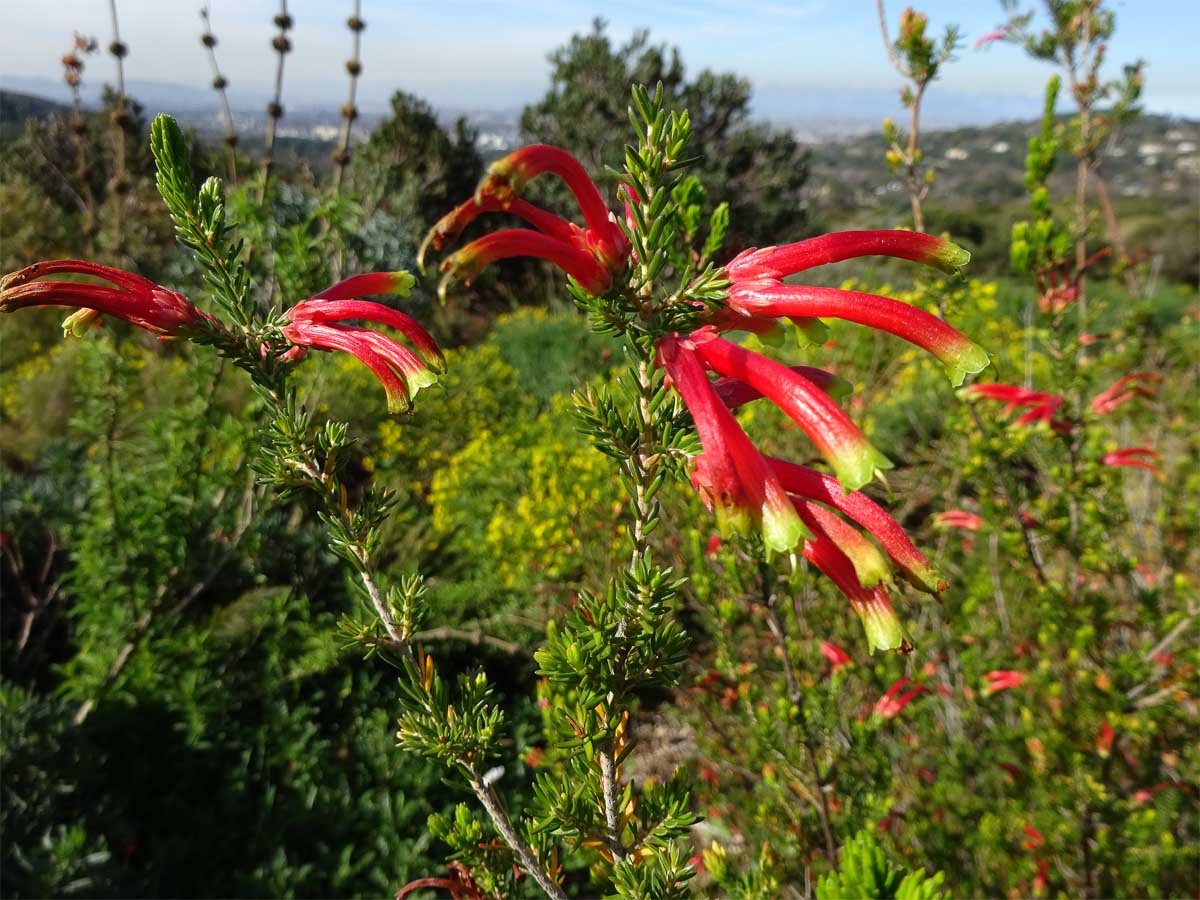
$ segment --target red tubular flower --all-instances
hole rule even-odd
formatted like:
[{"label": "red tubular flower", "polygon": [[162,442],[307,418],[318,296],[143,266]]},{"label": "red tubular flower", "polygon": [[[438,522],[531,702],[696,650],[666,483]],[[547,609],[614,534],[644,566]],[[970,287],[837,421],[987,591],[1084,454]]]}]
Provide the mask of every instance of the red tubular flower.
[{"label": "red tubular flower", "polygon": [[819,646],[820,651],[825,658],[831,665],[831,672],[837,672],[840,668],[853,665],[853,661],[847,652],[837,645],[830,642],[822,641]]},{"label": "red tubular flower", "polygon": [[890,332],[934,354],[942,362],[956,387],[966,376],[983,370],[989,364],[986,352],[938,318],[912,306],[881,296],[829,288],[785,285],[781,279],[813,267],[868,255],[882,255],[914,261],[952,272],[968,262],[971,255],[953,243],[930,235],[903,231],[852,231],[829,234],[785,246],[746,250],[724,267],[730,281],[729,302],[731,309],[751,315],[799,317],[803,319],[838,318]]},{"label": "red tubular flower", "polygon": [[[119,318],[154,333],[164,340],[215,324],[217,320],[199,310],[183,296],[133,273],[81,260],[66,259],[38,262],[0,279],[0,313],[33,306],[59,306],[76,307],[80,310],[65,321],[64,327],[69,333],[80,334],[85,327],[102,314]],[[109,286],[75,282],[34,280],[49,274],[74,274],[91,276],[108,281]]]},{"label": "red tubular flower", "polygon": [[[387,394],[389,412],[407,411],[414,393],[435,382],[438,374],[445,372],[445,361],[440,349],[429,333],[407,315],[380,303],[353,299],[362,295],[388,292],[405,295],[413,280],[407,273],[372,273],[346,279],[310,299],[297,304],[286,313],[289,323],[280,333],[295,346],[285,355],[294,358],[306,348],[343,351],[353,355],[370,368],[383,385]],[[364,320],[397,329],[416,347],[422,358],[386,335],[362,327],[339,324],[349,320]]]},{"label": "red tubular flower", "polygon": [[911,677],[905,676],[893,683],[877,702],[874,709],[875,713],[886,719],[892,718],[899,714],[916,696],[928,690],[924,685],[918,684],[901,695],[901,691],[911,682]]},{"label": "red tubular flower", "polygon": [[1037,873],[1034,879],[1033,886],[1035,893],[1040,894],[1045,892],[1048,886],[1049,864],[1046,860],[1037,860]]},{"label": "red tubular flower", "polygon": [[1029,850],[1034,850],[1041,846],[1044,842],[1044,837],[1039,831],[1028,824],[1023,824],[1023,830],[1028,838],[1023,844],[1024,849]]},{"label": "red tubular flower", "polygon": [[914,306],[874,294],[820,287],[787,285],[777,281],[740,282],[735,280],[729,291],[729,302],[734,309],[749,314],[769,316],[789,316],[837,318],[891,333],[929,352],[938,358],[955,386],[961,385],[967,375],[981,372],[990,362],[985,351],[940,319]]},{"label": "red tubular flower", "polygon": [[814,535],[830,539],[852,563],[857,580],[864,587],[870,588],[885,583],[890,579],[891,571],[885,558],[876,546],[861,533],[827,508],[809,500],[795,498],[794,502],[803,522]]},{"label": "red tubular flower", "polygon": [[748,281],[762,279],[776,280],[814,267],[860,257],[877,255],[909,260],[953,273],[970,261],[970,253],[949,241],[923,233],[898,230],[873,230],[836,232],[783,246],[747,250],[740,254],[726,266],[726,273],[733,281]]},{"label": "red tubular flower", "polygon": [[1025,675],[1021,672],[1010,670],[995,670],[985,673],[987,684],[983,691],[989,695],[1005,690],[1019,687],[1025,682]]},{"label": "red tubular flower", "polygon": [[[788,367],[815,385],[834,399],[842,399],[852,391],[852,386],[846,381],[835,374],[822,369],[808,366],[799,365]],[[713,387],[721,399],[729,409],[734,410],[748,403],[762,398],[763,394],[748,384],[737,379],[725,377],[713,382]]]},{"label": "red tubular flower", "polygon": [[430,229],[418,251],[418,266],[423,272],[425,254],[430,247],[437,251],[459,239],[466,228],[481,214],[487,212],[507,212],[522,219],[548,236],[570,242],[582,240],[583,231],[568,221],[518,198],[502,203],[496,196],[486,196],[480,201],[469,199],[444,216]]},{"label": "red tubular flower", "polygon": [[995,41],[1001,41],[1007,39],[1007,31],[1003,30],[994,30],[983,35],[976,41],[975,46],[976,50],[980,49]]},{"label": "red tubular flower", "polygon": [[537,144],[524,147],[492,163],[476,191],[475,200],[481,204],[487,196],[496,197],[503,205],[520,196],[526,183],[539,174],[548,173],[560,177],[574,195],[587,225],[587,241],[597,258],[612,271],[624,268],[630,249],[629,243],[603,199],[598,189],[581,164],[567,152],[551,145]]},{"label": "red tubular flower", "polygon": [[881,585],[869,588],[859,583],[852,561],[826,536],[804,542],[803,556],[834,583],[846,598],[862,622],[871,650],[897,650],[906,653],[912,650],[889,599],[886,589]]},{"label": "red tubular flower", "polygon": [[1102,464],[1115,467],[1137,467],[1145,469],[1153,473],[1161,480],[1165,480],[1165,474],[1160,467],[1151,462],[1147,459],[1162,460],[1161,454],[1151,448],[1145,447],[1133,447],[1121,449],[1104,454],[1101,458]]},{"label": "red tubular flower", "polygon": [[526,256],[540,257],[549,260],[575,279],[590,294],[604,294],[612,286],[612,274],[593,255],[566,242],[531,229],[503,229],[479,238],[445,259],[440,266],[443,277],[439,285],[439,297],[444,301],[447,288],[451,280],[458,279],[470,284],[487,265],[499,259]]},{"label": "red tubular flower", "polygon": [[[1152,387],[1135,382],[1162,382],[1162,376],[1152,372],[1134,372],[1120,378],[1104,391],[1094,397],[1090,405],[1092,411],[1101,416],[1107,415],[1125,403],[1137,397],[1152,398],[1156,396],[1156,390]],[[1132,383],[1133,387],[1126,387]]]},{"label": "red tubular flower", "polygon": [[979,531],[985,524],[984,520],[977,514],[961,510],[947,510],[934,516],[934,522],[938,527],[949,528],[958,528],[971,531]]},{"label": "red tubular flower", "polygon": [[1070,429],[1066,422],[1054,418],[1063,401],[1062,396],[1048,393],[1035,391],[1017,386],[998,383],[973,384],[964,390],[971,396],[978,396],[1007,403],[1003,413],[1008,414],[1019,408],[1024,408],[1028,410],[1016,419],[1016,424],[1027,425],[1042,421],[1058,433],[1064,433]]},{"label": "red tubular flower", "polygon": [[719,397],[708,379],[691,340],[669,335],[660,341],[658,347],[659,362],[692,415],[705,452],[694,460],[692,480],[706,506],[715,512],[721,530],[746,533],[753,522],[760,527],[767,547],[780,552],[790,551],[805,535],[805,529],[793,505],[774,474]]},{"label": "red tubular flower", "polygon": [[1107,757],[1111,752],[1115,739],[1115,732],[1107,721],[1103,721],[1098,729],[1096,739],[1096,747],[1099,754],[1103,757]]},{"label": "red tubular flower", "polygon": [[[503,230],[476,240],[443,262],[441,270],[444,274],[438,293],[443,297],[449,281],[457,277],[469,282],[492,260],[518,256],[536,256],[550,260],[572,276],[588,293],[603,294],[611,288],[613,274],[624,270],[630,254],[630,244],[596,187],[578,161],[561,149],[546,145],[534,145],[520,149],[493,163],[479,185],[473,199],[459,206],[437,223],[426,238],[419,255],[422,262],[427,245],[440,250],[448,240],[456,239],[467,225],[483,211],[508,211],[524,219],[537,229]],[[519,199],[519,195],[528,181],[545,172],[562,178],[574,195],[587,225],[584,229]]]},{"label": "red tubular flower", "polygon": [[930,593],[938,593],[950,587],[926,557],[914,546],[900,525],[880,506],[861,492],[844,493],[835,479],[804,466],[774,458],[768,458],[768,462],[787,492],[831,506],[865,528],[879,543],[888,556],[902,572],[908,581],[920,590]]},{"label": "red tubular flower", "polygon": [[699,356],[707,366],[722,375],[733,377],[748,384],[782,409],[803,429],[833,469],[846,490],[856,490],[874,477],[877,472],[892,467],[890,461],[874,448],[860,430],[830,397],[801,375],[785,366],[730,342],[710,332],[698,332],[691,337]]}]

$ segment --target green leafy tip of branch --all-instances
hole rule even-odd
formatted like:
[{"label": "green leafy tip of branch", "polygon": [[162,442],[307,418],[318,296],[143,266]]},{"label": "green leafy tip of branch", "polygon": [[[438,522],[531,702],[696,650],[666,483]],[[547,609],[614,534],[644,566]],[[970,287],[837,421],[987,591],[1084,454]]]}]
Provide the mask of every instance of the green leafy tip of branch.
[{"label": "green leafy tip of branch", "polygon": [[207,179],[198,190],[194,187],[190,143],[175,120],[166,114],[158,114],[151,125],[151,148],[157,167],[156,183],[174,223],[179,242],[192,250],[216,301],[237,325],[244,329],[249,328],[255,319],[249,296],[249,274],[242,258],[243,243],[239,240],[231,240],[233,225],[226,220],[226,206],[222,181],[214,176]]},{"label": "green leafy tip of branch", "polygon": [[942,890],[943,873],[929,876],[922,870],[909,871],[892,864],[869,830],[860,832],[842,848],[839,869],[824,876],[817,885],[816,900],[949,900],[949,893]]}]

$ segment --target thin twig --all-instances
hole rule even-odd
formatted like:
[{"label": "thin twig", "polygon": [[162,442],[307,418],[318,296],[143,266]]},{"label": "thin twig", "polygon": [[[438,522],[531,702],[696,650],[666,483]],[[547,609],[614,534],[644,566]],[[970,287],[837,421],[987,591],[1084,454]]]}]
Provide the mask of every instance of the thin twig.
[{"label": "thin twig", "polygon": [[273,167],[273,157],[278,121],[283,117],[284,112],[281,101],[285,58],[292,48],[288,33],[292,25],[292,19],[287,10],[287,0],[281,0],[279,14],[273,19],[280,31],[271,42],[277,56],[273,98],[267,107],[268,119],[264,146],[258,202],[262,204],[266,198],[269,182]]},{"label": "thin twig", "polygon": [[769,628],[773,635],[782,661],[784,677],[789,700],[798,710],[797,718],[802,729],[802,741],[814,781],[816,795],[819,802],[814,802],[825,843],[825,853],[831,865],[836,865],[838,852],[837,844],[832,831],[828,801],[812,735],[805,717],[803,693],[796,678],[788,649],[786,626],[778,610],[778,594],[773,589],[774,573],[764,559],[760,561],[760,576],[762,591],[762,600],[766,609]]},{"label": "thin twig", "polygon": [[125,78],[123,61],[128,52],[127,45],[122,42],[120,36],[116,0],[109,1],[113,38],[108,49],[115,59],[117,76],[116,105],[111,116],[114,150],[115,170],[109,184],[112,192],[116,198],[112,211],[113,232],[117,237],[115,251],[121,254],[125,241],[125,230],[122,223],[123,197],[129,187],[127,171],[126,128],[130,122],[126,106]]},{"label": "thin twig", "polygon": [[478,630],[471,630],[449,626],[441,626],[414,633],[410,639],[411,643],[442,641],[461,641],[476,646],[486,645],[509,655],[529,655],[529,649],[519,643],[505,640]]},{"label": "thin twig", "polygon": [[884,0],[877,0],[876,4],[880,29],[885,49],[892,65],[898,71],[907,78],[907,74],[904,70],[895,48],[890,39],[884,6]]},{"label": "thin twig", "polygon": [[340,193],[346,169],[351,157],[350,146],[352,124],[359,114],[356,105],[356,93],[358,77],[362,72],[361,55],[361,35],[366,26],[361,17],[360,0],[354,0],[354,8],[352,16],[347,20],[347,27],[351,30],[353,37],[351,58],[345,63],[349,78],[348,100],[341,110],[342,122],[337,149],[333,155],[333,160],[335,165],[334,184],[335,193]]},{"label": "thin twig", "polygon": [[219,96],[225,128],[224,142],[226,147],[229,184],[235,185],[237,181],[236,150],[238,139],[227,94],[228,80],[223,76],[217,61],[215,51],[217,40],[212,31],[210,16],[210,7],[207,2],[199,11],[205,27],[201,41],[206,50],[213,76],[212,86]]},{"label": "thin twig", "polygon": [[559,900],[566,900],[566,894],[539,862],[531,849],[516,831],[493,788],[485,783],[474,766],[467,762],[460,763],[467,775],[470,786],[504,840],[517,856],[526,872],[532,877],[547,896]]}]

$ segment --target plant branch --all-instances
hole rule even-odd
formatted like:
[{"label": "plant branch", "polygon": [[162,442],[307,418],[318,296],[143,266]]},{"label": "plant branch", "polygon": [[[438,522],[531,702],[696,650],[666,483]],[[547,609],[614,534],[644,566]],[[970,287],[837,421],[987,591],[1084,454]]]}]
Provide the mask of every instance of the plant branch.
[{"label": "plant branch", "polygon": [[566,900],[567,895],[540,863],[530,847],[518,834],[493,788],[485,783],[473,765],[469,762],[459,761],[466,774],[469,785],[504,840],[517,856],[526,872],[534,879],[545,894],[555,900]]}]

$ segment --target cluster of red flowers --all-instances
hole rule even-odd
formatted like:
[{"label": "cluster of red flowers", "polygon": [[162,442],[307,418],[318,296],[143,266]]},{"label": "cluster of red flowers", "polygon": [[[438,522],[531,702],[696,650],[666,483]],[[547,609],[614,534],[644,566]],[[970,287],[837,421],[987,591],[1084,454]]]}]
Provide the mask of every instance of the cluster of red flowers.
[{"label": "cluster of red flowers", "polygon": [[[722,273],[729,286],[725,305],[708,313],[697,331],[665,335],[658,341],[658,362],[692,414],[704,451],[693,460],[692,482],[725,533],[760,530],[767,548],[790,553],[802,544],[803,555],[837,584],[864,622],[872,648],[894,649],[908,646],[884,587],[891,572],[885,554],[921,591],[938,592],[947,586],[890,515],[857,490],[890,465],[834,400],[841,381],[823,370],[781,364],[722,337],[721,332],[742,331],[767,336],[787,320],[807,329],[820,318],[837,318],[889,332],[932,353],[944,364],[955,386],[988,365],[988,354],[937,317],[893,299],[859,292],[788,284],[783,279],[812,267],[868,255],[881,255],[924,263],[952,273],[970,258],[961,248],[933,236],[903,231],[863,231],[832,234],[785,246],[746,250],[726,265]],[[519,150],[493,164],[473,198],[452,211],[433,228],[422,249],[441,249],[482,212],[502,210],[526,220],[533,228],[505,229],[478,239],[442,261],[443,288],[449,278],[472,278],[493,260],[521,254],[549,259],[593,295],[605,294],[628,265],[631,244],[580,164],[558,148],[536,145]],[[832,469],[837,478],[760,454],[731,411],[761,397],[773,402],[799,425]],[[587,226],[583,229],[517,197],[528,180],[544,172],[560,177],[573,192]],[[843,518],[842,514],[872,534],[885,553]],[[639,200],[627,187],[627,200]]]},{"label": "cluster of red flowers", "polygon": [[1115,467],[1137,467],[1150,471],[1161,480],[1166,478],[1165,474],[1159,466],[1148,460],[1162,460],[1161,454],[1151,448],[1145,447],[1130,447],[1106,453],[1101,457],[1101,462],[1105,465]]},{"label": "cluster of red flowers", "polygon": [[[948,242],[924,234],[885,231],[832,234],[785,246],[746,250],[723,269],[730,284],[726,306],[709,316],[709,323],[686,335],[667,335],[658,342],[659,362],[693,416],[704,452],[693,461],[692,483],[725,530],[744,533],[757,528],[771,551],[790,552],[803,541],[802,555],[836,584],[862,620],[872,649],[906,649],[908,645],[888,596],[889,559],[916,588],[935,594],[947,586],[894,520],[858,489],[891,465],[827,393],[834,378],[818,370],[787,366],[723,338],[720,332],[741,330],[762,335],[784,320],[807,322],[820,318],[836,318],[889,332],[932,353],[944,364],[954,385],[988,365],[988,354],[938,318],[890,298],[852,291],[787,284],[783,279],[812,267],[866,255],[882,255],[922,262],[951,272],[967,261],[965,252]],[[730,411],[748,399],[769,399],[802,429],[837,476],[827,477],[810,468],[761,455]],[[842,514],[870,532],[885,552],[847,521]]]},{"label": "cluster of red flowers", "polygon": [[[390,411],[407,411],[417,390],[432,384],[445,370],[445,358],[431,335],[409,316],[383,304],[357,299],[363,296],[388,293],[405,295],[414,280],[406,273],[380,272],[351,277],[292,307],[287,314],[289,325],[282,329],[282,335],[293,345],[284,358],[298,358],[309,348],[343,351],[354,355],[371,370],[385,387]],[[369,321],[396,329],[417,349],[417,355],[384,334],[363,327],[341,324],[348,320]]]},{"label": "cluster of red flowers", "polygon": [[[1009,414],[1018,409],[1027,409],[1014,423],[1020,425],[1032,425],[1043,423],[1060,435],[1071,432],[1071,424],[1058,418],[1057,414],[1064,401],[1063,396],[1000,383],[971,384],[965,391],[968,395],[1006,403],[1003,413]],[[1091,400],[1090,409],[1096,415],[1105,416],[1132,400],[1137,398],[1152,399],[1157,395],[1153,384],[1162,381],[1162,376],[1152,372],[1134,372],[1123,376]],[[1101,458],[1101,464],[1116,467],[1139,467],[1152,472],[1160,479],[1165,477],[1160,467],[1149,461],[1161,459],[1161,455],[1151,447],[1130,447],[1106,453]],[[952,523],[948,518],[945,524],[957,524],[961,527],[971,527],[961,521]]]},{"label": "cluster of red flowers", "polygon": [[998,383],[984,383],[969,386],[965,391],[968,395],[1004,402],[1006,405],[1002,414],[1010,414],[1019,408],[1028,410],[1015,420],[1017,425],[1031,425],[1043,423],[1058,433],[1066,433],[1070,428],[1068,423],[1056,418],[1057,413],[1065,399],[1060,395],[1037,391],[1017,386]]},{"label": "cluster of red flowers", "polygon": [[1108,388],[1093,398],[1090,405],[1092,411],[1096,414],[1102,416],[1108,415],[1124,404],[1138,397],[1153,399],[1156,395],[1156,390],[1149,385],[1162,381],[1162,376],[1152,372],[1134,372],[1121,377]]},{"label": "cluster of red flowers", "polygon": [[[461,236],[466,227],[484,212],[502,211],[519,217],[534,227],[497,230],[476,240],[446,258],[439,267],[443,275],[438,294],[444,298],[447,285],[454,278],[469,283],[491,262],[506,258],[528,256],[544,258],[557,265],[589,293],[602,296],[612,288],[614,274],[625,269],[630,250],[630,243],[582,165],[567,152],[549,145],[529,145],[493,163],[472,197],[449,213],[432,228],[419,251],[418,262],[422,269],[429,246],[438,251]],[[575,197],[586,224],[583,228],[519,198],[525,184],[542,173],[560,177]]]},{"label": "cluster of red flowers", "polygon": [[[368,366],[385,387],[390,411],[407,410],[412,394],[444,372],[444,359],[434,339],[412,318],[383,304],[357,299],[367,295],[390,293],[404,296],[413,281],[407,273],[372,273],[349,278],[292,307],[287,313],[288,324],[280,332],[290,345],[280,356],[286,360],[298,359],[310,348],[348,352]],[[36,263],[0,279],[0,313],[35,306],[64,306],[78,308],[63,324],[66,331],[78,335],[105,315],[118,318],[156,334],[160,340],[225,331],[218,319],[197,309],[188,299],[140,276],[114,268],[78,260],[55,260]],[[347,320],[368,321],[398,329],[416,349],[419,356],[389,336],[363,327],[344,324]],[[51,274],[81,275],[104,279],[108,284],[37,280]]]},{"label": "cluster of red flowers", "polygon": [[886,719],[894,718],[916,697],[929,690],[924,684],[918,684],[904,692],[904,688],[912,682],[911,677],[905,676],[893,683],[877,702],[874,708],[875,713]]},{"label": "cluster of red flowers", "polygon": [[[105,315],[122,319],[153,333],[163,340],[201,330],[205,323],[217,321],[199,310],[184,297],[142,277],[119,269],[79,260],[52,260],[35,263],[0,279],[0,313],[35,306],[67,306],[79,310],[64,322],[64,332],[79,335]],[[90,276],[109,283],[100,284],[65,281],[39,281],[40,277],[53,274],[70,274]]]}]

